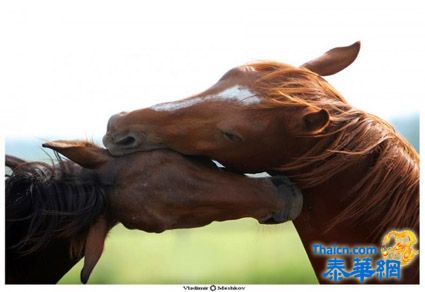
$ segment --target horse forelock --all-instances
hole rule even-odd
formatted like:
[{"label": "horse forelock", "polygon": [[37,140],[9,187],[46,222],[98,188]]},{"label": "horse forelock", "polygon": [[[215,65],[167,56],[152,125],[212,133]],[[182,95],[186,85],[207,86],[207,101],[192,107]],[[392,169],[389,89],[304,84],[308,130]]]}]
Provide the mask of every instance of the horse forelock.
[{"label": "horse forelock", "polygon": [[354,108],[323,78],[310,70],[273,62],[251,64],[256,70],[264,73],[255,83],[253,89],[263,97],[277,101],[276,106],[307,106],[327,110],[330,116],[330,123],[324,132],[311,134],[317,139],[317,143],[304,155],[296,158],[292,161],[281,166],[278,170],[297,173],[291,178],[302,188],[311,188],[328,181],[337,174],[352,167],[361,159],[373,154],[373,162],[364,177],[349,190],[346,198],[352,200],[344,210],[335,219],[329,230],[346,220],[360,221],[372,218],[380,218],[382,222],[375,227],[374,232],[381,232],[388,226],[410,227],[418,229],[419,219],[419,157],[415,149],[384,120],[376,116]]},{"label": "horse forelock", "polygon": [[18,226],[21,228],[19,236],[13,240],[12,246],[6,246],[18,251],[22,255],[30,254],[46,246],[53,240],[58,238],[71,240],[71,247],[78,249],[70,252],[76,256],[81,250],[79,241],[83,240],[90,226],[99,215],[103,212],[106,205],[106,199],[104,187],[100,183],[94,174],[87,172],[81,172],[81,168],[71,161],[63,160],[58,156],[58,163],[52,165],[41,162],[31,162],[25,163],[14,169],[11,175],[6,178],[6,218],[7,232],[13,233],[17,232]]}]

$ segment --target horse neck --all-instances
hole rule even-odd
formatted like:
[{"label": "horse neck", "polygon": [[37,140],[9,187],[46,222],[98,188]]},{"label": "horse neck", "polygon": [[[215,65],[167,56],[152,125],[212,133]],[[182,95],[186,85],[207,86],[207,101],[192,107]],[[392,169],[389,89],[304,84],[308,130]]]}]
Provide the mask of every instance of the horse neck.
[{"label": "horse neck", "polygon": [[[302,190],[305,198],[305,207],[299,219],[304,228],[300,231],[307,234],[314,233],[316,240],[327,239],[336,242],[344,240],[350,243],[358,243],[365,242],[374,243],[380,241],[381,234],[376,233],[385,232],[390,228],[410,228],[418,232],[419,190],[419,157],[413,148],[389,126],[375,117],[354,111],[353,119],[345,117],[348,121],[338,124],[329,130],[333,134],[307,141],[305,153],[301,155],[295,155],[295,161],[283,165],[279,170],[291,177]],[[350,221],[342,221],[346,217]]]},{"label": "horse neck", "polygon": [[367,226],[360,226],[354,223],[346,222],[343,224],[335,226],[331,231],[326,232],[328,227],[332,224],[334,219],[350,204],[350,200],[346,200],[344,197],[353,186],[361,179],[368,167],[369,163],[369,157],[366,157],[354,167],[349,168],[342,172],[336,175],[330,180],[324,182],[314,187],[306,189],[302,189],[304,200],[304,206],[301,215],[296,219],[294,223],[301,237],[306,243],[321,242],[346,243],[351,245],[358,244],[365,242],[370,239],[370,233]]},{"label": "horse neck", "polygon": [[[329,245],[337,244],[346,246],[367,245],[373,245],[379,247],[381,244],[381,238],[391,229],[408,227],[414,230],[419,236],[419,229],[417,224],[410,226],[395,226],[389,223],[382,230],[382,234],[374,234],[374,228],[379,222],[380,218],[372,218],[358,222],[357,220],[348,221],[335,225],[334,219],[351,203],[351,199],[347,199],[346,197],[350,190],[364,177],[374,160],[373,155],[367,155],[361,159],[354,165],[339,173],[330,179],[314,187],[305,189],[301,187],[304,197],[304,203],[303,210],[299,217],[293,222],[295,226],[320,283],[330,283],[320,277],[326,266],[326,258],[321,256],[313,255],[313,243],[321,243]],[[418,283],[419,260],[416,260],[413,264],[403,271],[405,277],[401,280],[405,283]],[[335,226],[329,230],[330,225]],[[363,202],[366,205],[370,202]]]}]

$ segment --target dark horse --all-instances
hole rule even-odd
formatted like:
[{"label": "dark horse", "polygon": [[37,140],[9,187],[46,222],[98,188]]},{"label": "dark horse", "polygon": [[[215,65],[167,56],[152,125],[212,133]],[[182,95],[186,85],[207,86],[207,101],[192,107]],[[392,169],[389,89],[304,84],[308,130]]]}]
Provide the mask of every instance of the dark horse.
[{"label": "dark horse", "polygon": [[28,162],[12,156],[6,156],[6,164],[13,171],[6,179],[6,283],[55,283],[84,256],[84,265],[81,275],[81,282],[86,283],[92,270],[101,256],[106,235],[111,228],[119,222],[131,229],[138,229],[150,232],[160,232],[170,229],[204,226],[215,220],[220,221],[249,217],[255,218],[261,223],[279,223],[295,218],[301,211],[302,195],[292,187],[284,177],[278,176],[270,178],[255,179],[220,170],[210,161],[198,158],[188,158],[170,150],[161,150],[114,158],[104,149],[87,142],[75,141],[56,141],[42,145],[55,150],[71,160],[66,160],[57,155],[57,163],[51,165],[40,162]]},{"label": "dark horse", "polygon": [[[380,246],[382,237],[391,230],[408,229],[419,235],[419,156],[409,143],[395,131],[391,125],[375,116],[353,107],[322,77],[339,72],[353,62],[360,50],[360,42],[350,46],[332,49],[322,56],[299,67],[273,62],[261,62],[238,67],[229,71],[213,86],[204,92],[183,100],[155,105],[149,108],[116,115],[109,120],[107,132],[103,140],[105,145],[114,156],[152,149],[169,148],[188,155],[202,155],[218,161],[231,169],[241,172],[254,172],[285,173],[301,188],[305,201],[302,213],[294,222],[318,278],[323,283],[328,282],[321,275],[325,268],[326,257],[313,255],[312,244],[316,242],[347,245],[370,244]],[[402,283],[419,283],[419,256],[412,263],[403,269]]]}]

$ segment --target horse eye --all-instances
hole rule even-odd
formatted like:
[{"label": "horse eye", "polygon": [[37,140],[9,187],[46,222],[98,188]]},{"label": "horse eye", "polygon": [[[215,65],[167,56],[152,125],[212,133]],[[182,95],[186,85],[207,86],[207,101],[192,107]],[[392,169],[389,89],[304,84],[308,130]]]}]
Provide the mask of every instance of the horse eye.
[{"label": "horse eye", "polygon": [[242,138],[238,135],[234,133],[226,131],[223,131],[223,134],[226,139],[232,142],[238,142],[242,141]]}]

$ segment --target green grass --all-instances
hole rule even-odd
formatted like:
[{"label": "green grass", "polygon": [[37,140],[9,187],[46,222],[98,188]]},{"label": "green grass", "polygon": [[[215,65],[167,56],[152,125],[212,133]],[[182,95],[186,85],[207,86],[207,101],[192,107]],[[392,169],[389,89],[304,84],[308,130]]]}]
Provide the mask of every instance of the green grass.
[{"label": "green grass", "polygon": [[[139,231],[130,231],[119,225],[111,231],[106,242],[104,254],[95,268],[88,283],[151,284],[200,284],[217,283],[228,284],[232,283],[251,284],[317,283],[315,275],[299,238],[291,222],[282,225],[270,226],[259,225],[254,219],[244,219],[235,221],[211,224],[205,227],[192,229],[167,231],[161,234],[151,234]],[[82,266],[82,260],[61,279],[60,284],[79,283],[79,276]]]}]

